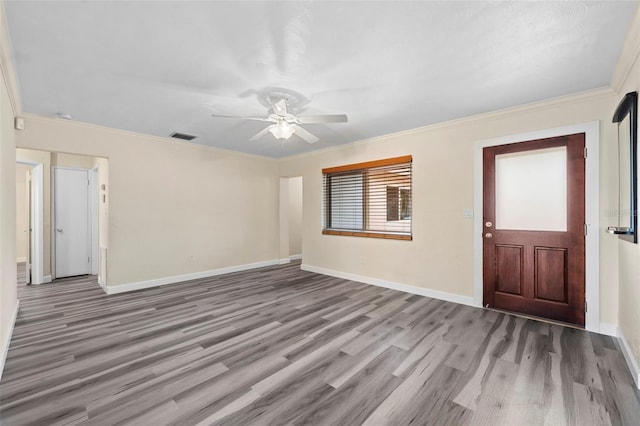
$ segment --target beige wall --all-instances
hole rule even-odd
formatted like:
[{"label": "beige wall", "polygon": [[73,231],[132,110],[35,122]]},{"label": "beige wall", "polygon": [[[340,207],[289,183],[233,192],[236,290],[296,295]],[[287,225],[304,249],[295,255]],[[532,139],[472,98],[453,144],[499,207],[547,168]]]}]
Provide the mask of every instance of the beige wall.
[{"label": "beige wall", "polygon": [[[618,244],[619,254],[619,326],[640,366],[640,245],[619,240]],[[621,100],[625,93],[633,91],[640,91],[640,69],[639,56],[636,56],[635,63],[624,83],[617,98]],[[640,50],[640,45],[638,45],[636,51]]]},{"label": "beige wall", "polygon": [[288,197],[289,209],[289,218],[288,222],[289,232],[289,256],[298,255],[302,254],[302,177],[289,178]]},{"label": "beige wall", "polygon": [[65,167],[85,169],[88,170],[93,168],[96,161],[94,157],[83,155],[79,155],[55,152],[51,152],[51,166]]},{"label": "beige wall", "polygon": [[40,117],[26,114],[24,130],[18,133],[16,142],[19,147],[109,158],[109,181],[108,185],[109,229],[107,257],[107,285],[112,286],[277,259],[278,239],[278,161],[186,143],[83,124],[70,121]]},{"label": "beige wall", "polygon": [[17,306],[16,265],[16,217],[15,202],[16,198],[15,169],[15,145],[14,114],[10,96],[12,84],[6,80],[7,67],[6,62],[7,54],[6,31],[3,10],[0,6],[0,375],[1,377],[5,351],[7,350],[10,337],[10,331],[13,324],[12,320]]},{"label": "beige wall", "polygon": [[16,257],[19,259],[26,259],[29,254],[29,199],[28,180],[29,166],[22,164],[16,164]]},{"label": "beige wall", "polygon": [[[474,206],[473,154],[476,141],[532,131],[601,120],[601,211],[607,211],[614,202],[608,191],[612,166],[609,160],[615,156],[612,150],[615,129],[609,122],[617,97],[612,91],[597,91],[592,93],[428,127],[337,148],[286,159],[281,162],[281,176],[303,175],[304,181],[304,214],[303,243],[304,263],[312,266],[470,297],[473,293],[473,220],[463,218],[463,210]],[[388,240],[327,235],[321,235],[322,183],[322,168],[394,157],[413,154],[413,241]],[[617,264],[617,242],[601,228],[601,282],[608,284],[601,287],[601,321],[616,324],[618,315],[617,277],[613,277],[611,264]]]},{"label": "beige wall", "polygon": [[[16,196],[15,173],[15,142],[13,126],[13,114],[4,81],[0,81],[0,357],[4,354],[10,339],[10,330],[17,303],[16,268],[16,235],[15,202]],[[0,364],[5,360],[0,358]]]}]

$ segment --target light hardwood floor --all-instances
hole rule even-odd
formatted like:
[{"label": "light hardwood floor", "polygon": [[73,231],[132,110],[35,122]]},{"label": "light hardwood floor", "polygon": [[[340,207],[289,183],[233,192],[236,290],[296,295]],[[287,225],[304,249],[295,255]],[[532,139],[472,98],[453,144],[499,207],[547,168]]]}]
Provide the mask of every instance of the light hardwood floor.
[{"label": "light hardwood floor", "polygon": [[640,393],[634,388],[622,355],[612,338],[584,331],[301,271],[300,262],[107,297],[92,277],[68,279],[41,286],[19,285],[20,310],[0,388],[0,423],[4,425],[121,424],[140,425],[253,424],[384,425],[636,425],[640,424]]}]

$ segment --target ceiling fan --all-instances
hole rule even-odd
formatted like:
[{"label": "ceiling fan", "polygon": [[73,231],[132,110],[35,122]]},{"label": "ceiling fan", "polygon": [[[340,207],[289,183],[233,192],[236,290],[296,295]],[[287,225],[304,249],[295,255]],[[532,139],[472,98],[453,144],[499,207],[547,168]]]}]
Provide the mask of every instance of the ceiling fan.
[{"label": "ceiling fan", "polygon": [[319,138],[299,125],[304,124],[343,123],[348,121],[346,114],[326,115],[314,115],[300,116],[287,110],[287,100],[283,98],[268,97],[267,100],[271,106],[266,117],[252,117],[234,116],[213,114],[212,117],[242,119],[269,122],[273,123],[249,139],[253,141],[258,139],[270,132],[276,139],[285,140],[290,138],[294,133],[310,144],[317,142]]}]

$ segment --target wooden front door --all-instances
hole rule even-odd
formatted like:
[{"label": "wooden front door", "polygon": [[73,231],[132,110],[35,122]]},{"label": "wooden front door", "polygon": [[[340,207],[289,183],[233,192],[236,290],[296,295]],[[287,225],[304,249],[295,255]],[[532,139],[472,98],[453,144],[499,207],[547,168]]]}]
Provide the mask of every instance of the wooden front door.
[{"label": "wooden front door", "polygon": [[585,141],[584,133],[484,148],[483,157],[484,200],[483,211],[483,292],[485,306],[538,316],[584,326],[585,314]]}]

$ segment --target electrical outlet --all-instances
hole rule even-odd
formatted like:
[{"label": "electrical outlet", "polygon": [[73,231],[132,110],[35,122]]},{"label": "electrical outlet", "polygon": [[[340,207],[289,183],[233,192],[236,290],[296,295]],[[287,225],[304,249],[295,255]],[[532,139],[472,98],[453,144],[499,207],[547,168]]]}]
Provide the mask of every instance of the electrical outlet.
[{"label": "electrical outlet", "polygon": [[465,208],[463,211],[463,214],[464,218],[473,218],[474,214],[474,213],[473,209],[469,208]]},{"label": "electrical outlet", "polygon": [[360,256],[359,258],[360,264],[365,264],[365,258],[364,256]]}]

